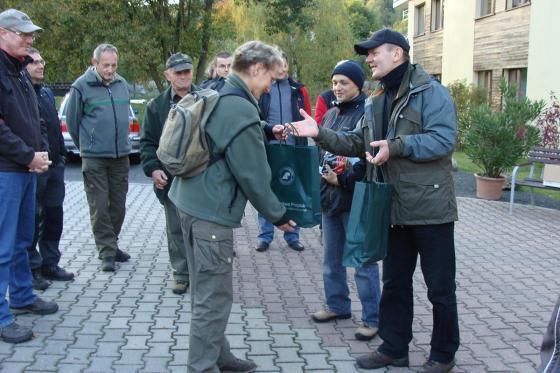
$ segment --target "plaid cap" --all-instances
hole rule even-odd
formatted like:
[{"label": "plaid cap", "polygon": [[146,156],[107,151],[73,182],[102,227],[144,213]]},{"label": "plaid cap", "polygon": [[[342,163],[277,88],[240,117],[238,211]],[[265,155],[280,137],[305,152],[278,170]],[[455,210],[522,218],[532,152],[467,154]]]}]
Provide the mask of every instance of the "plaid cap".
[{"label": "plaid cap", "polygon": [[43,29],[33,23],[27,14],[15,9],[9,9],[0,13],[0,27],[12,31],[26,33],[30,33],[35,32]]},{"label": "plaid cap", "polygon": [[192,70],[193,66],[192,63],[192,59],[188,55],[181,53],[175,53],[168,58],[166,64],[166,69],[172,69],[175,71]]}]

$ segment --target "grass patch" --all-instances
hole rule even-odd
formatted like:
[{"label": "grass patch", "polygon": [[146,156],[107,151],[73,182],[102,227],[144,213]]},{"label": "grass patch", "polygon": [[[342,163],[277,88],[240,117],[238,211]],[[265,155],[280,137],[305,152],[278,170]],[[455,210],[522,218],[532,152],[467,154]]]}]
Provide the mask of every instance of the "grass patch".
[{"label": "grass patch", "polygon": [[[464,152],[457,151],[453,153],[453,157],[457,163],[459,170],[465,172],[472,173],[476,173],[481,171],[480,167],[476,166],[468,157]],[[533,188],[521,187],[520,190],[522,191],[529,192],[531,188],[535,194],[543,195],[555,200],[560,200],[560,191],[550,190],[545,189]],[[529,173],[530,167],[524,167],[520,169],[517,175],[517,179],[523,179],[527,177]],[[541,164],[537,164],[534,173],[533,177],[540,178],[542,173],[543,165]],[[511,179],[511,171],[508,175]],[[518,163],[526,162],[524,160]]]}]

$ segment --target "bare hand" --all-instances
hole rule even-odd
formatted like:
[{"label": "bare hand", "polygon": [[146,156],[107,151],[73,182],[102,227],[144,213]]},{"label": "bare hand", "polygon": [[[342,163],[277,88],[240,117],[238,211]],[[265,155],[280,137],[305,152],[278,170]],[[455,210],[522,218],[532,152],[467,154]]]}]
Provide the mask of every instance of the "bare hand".
[{"label": "bare hand", "polygon": [[168,180],[167,176],[163,170],[154,170],[151,177],[153,181],[156,188],[159,189],[164,189],[168,182]]},{"label": "bare hand", "polygon": [[285,132],[301,137],[315,137],[318,135],[319,131],[316,121],[302,109],[298,110],[304,119],[296,122],[292,122],[290,126],[285,126]]},{"label": "bare hand", "polygon": [[293,220],[289,220],[289,222],[279,226],[277,226],[278,229],[285,232],[293,232],[297,226],[297,225]]},{"label": "bare hand", "polygon": [[373,157],[370,152],[366,152],[366,157],[367,161],[377,166],[381,166],[382,165],[389,160],[389,148],[387,140],[383,140],[379,141],[374,141],[369,144],[374,148],[379,148],[379,150],[375,157]]},{"label": "bare hand", "polygon": [[273,126],[272,131],[275,138],[275,139],[280,141],[283,140],[285,141],[287,139],[287,135],[284,130],[285,128],[285,126],[281,124],[277,124]]},{"label": "bare hand", "polygon": [[328,164],[325,164],[325,167],[327,171],[327,173],[322,174],[322,178],[326,180],[329,184],[337,186],[339,186],[338,178],[337,175]]},{"label": "bare hand", "polygon": [[32,161],[26,166],[28,167],[30,172],[41,173],[45,172],[49,169],[48,168],[52,163],[53,162],[48,159],[48,153],[46,152],[35,152]]}]

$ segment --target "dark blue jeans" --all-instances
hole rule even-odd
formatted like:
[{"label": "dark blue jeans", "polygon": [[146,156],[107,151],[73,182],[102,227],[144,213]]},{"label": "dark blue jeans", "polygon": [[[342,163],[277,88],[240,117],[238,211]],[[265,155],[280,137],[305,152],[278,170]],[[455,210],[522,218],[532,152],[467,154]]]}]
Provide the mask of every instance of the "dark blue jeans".
[{"label": "dark blue jeans", "polygon": [[[34,241],[28,249],[29,261],[31,269],[34,270],[40,267],[52,267],[57,266],[61,256],[59,249],[59,243],[63,229],[63,203],[65,195],[64,172],[64,164],[61,160],[57,165],[51,166],[48,171],[37,176],[36,205],[36,215],[35,234]],[[37,242],[39,247],[39,251],[36,250]]]},{"label": "dark blue jeans", "polygon": [[425,282],[428,289],[428,298],[433,307],[433,327],[429,359],[446,364],[452,360],[459,346],[459,332],[457,306],[455,291],[456,287],[455,277],[456,271],[454,241],[454,222],[440,225],[406,226],[393,226],[390,231],[388,252],[383,262],[383,287],[380,305],[380,315],[379,334],[384,341],[378,351],[394,358],[405,357],[408,353],[408,345],[412,338],[413,306],[413,276],[416,266],[418,254],[420,256],[420,263]]},{"label": "dark blue jeans", "polygon": [[10,303],[14,306],[24,306],[33,302],[36,298],[32,290],[32,278],[26,249],[33,241],[35,212],[35,174],[24,172],[0,172],[0,313],[0,327],[11,324],[13,320],[6,298],[8,287],[10,292]]},{"label": "dark blue jeans", "polygon": [[[264,242],[270,244],[274,237],[274,231],[275,227],[272,223],[268,221],[259,213],[258,215],[259,229],[259,233],[258,237],[260,242]],[[289,244],[291,244],[299,241],[299,228],[295,228],[294,232],[283,232],[284,240]]]}]

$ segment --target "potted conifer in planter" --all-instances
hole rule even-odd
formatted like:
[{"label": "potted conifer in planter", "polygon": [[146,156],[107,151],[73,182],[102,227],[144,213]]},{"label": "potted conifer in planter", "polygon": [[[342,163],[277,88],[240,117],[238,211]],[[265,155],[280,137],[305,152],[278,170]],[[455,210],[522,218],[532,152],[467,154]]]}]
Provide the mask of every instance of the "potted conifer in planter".
[{"label": "potted conifer in planter", "polygon": [[487,104],[480,105],[471,109],[458,120],[468,121],[461,127],[465,128],[463,140],[465,153],[473,162],[483,170],[480,174],[475,174],[477,181],[477,197],[487,199],[499,199],[502,193],[502,189],[506,181],[505,172],[509,171],[519,160],[525,156],[532,146],[537,145],[540,141],[540,130],[531,124],[540,114],[545,105],[543,101],[533,101],[526,98],[517,98],[515,85],[508,85],[504,79],[500,84],[502,102],[500,110],[494,110]]}]

